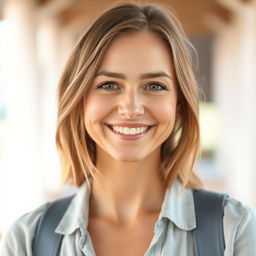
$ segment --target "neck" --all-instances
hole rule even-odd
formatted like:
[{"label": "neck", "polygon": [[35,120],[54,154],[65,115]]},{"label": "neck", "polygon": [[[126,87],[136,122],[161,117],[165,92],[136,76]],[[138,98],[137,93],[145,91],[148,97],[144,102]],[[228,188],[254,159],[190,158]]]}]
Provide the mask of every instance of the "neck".
[{"label": "neck", "polygon": [[90,215],[94,217],[101,217],[109,219],[115,222],[131,223],[144,214],[148,214],[160,212],[165,190],[160,174],[160,157],[155,157],[160,154],[149,155],[147,159],[133,163],[130,163],[117,161],[109,156],[105,156],[105,158],[98,157],[96,166],[99,171],[96,175],[92,183],[92,194],[90,200]]}]

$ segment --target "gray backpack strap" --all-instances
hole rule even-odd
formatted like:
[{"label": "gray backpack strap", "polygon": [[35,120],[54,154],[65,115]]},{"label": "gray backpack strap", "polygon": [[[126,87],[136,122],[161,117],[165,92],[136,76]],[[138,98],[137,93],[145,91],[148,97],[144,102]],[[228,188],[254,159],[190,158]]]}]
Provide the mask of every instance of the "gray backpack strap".
[{"label": "gray backpack strap", "polygon": [[60,248],[63,237],[63,235],[55,233],[55,229],[63,216],[67,208],[73,197],[74,196],[70,196],[62,199],[60,199],[46,205],[45,212],[41,216],[38,222],[32,246],[33,256],[58,256]]},{"label": "gray backpack strap", "polygon": [[224,207],[225,201],[228,195],[224,194],[220,194],[212,192],[205,190],[195,190],[193,194],[194,198],[194,203],[196,215],[196,228],[193,232],[193,239],[195,254],[197,256],[223,256],[225,248],[225,241],[224,236],[223,225]]}]

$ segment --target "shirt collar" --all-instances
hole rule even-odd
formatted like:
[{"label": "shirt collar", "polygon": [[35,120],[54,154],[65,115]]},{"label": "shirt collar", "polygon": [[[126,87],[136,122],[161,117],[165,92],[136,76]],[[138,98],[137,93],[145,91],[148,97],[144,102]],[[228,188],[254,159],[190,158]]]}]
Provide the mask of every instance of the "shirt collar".
[{"label": "shirt collar", "polygon": [[88,224],[89,208],[89,197],[90,193],[88,185],[86,181],[80,186],[80,187],[71,202],[63,216],[56,229],[55,230],[56,233],[65,234],[69,235],[70,234],[74,232],[74,231],[79,228],[84,234]]},{"label": "shirt collar", "polygon": [[161,212],[159,217],[160,219],[164,217],[167,218],[175,224],[180,229],[188,231],[192,230],[196,228],[196,218],[195,214],[193,194],[192,190],[188,188],[184,188],[179,180],[180,179],[176,179],[170,188],[167,188],[162,206]]},{"label": "shirt collar", "polygon": [[[193,195],[192,190],[187,188],[183,189],[181,182],[177,178],[169,189],[167,188],[159,217],[158,219],[167,218],[175,224],[180,229],[188,231],[193,230],[196,226],[196,219],[195,215]],[[65,234],[69,234],[73,233],[76,229],[80,229],[84,234],[87,228],[89,212],[89,197],[90,193],[87,182],[84,182],[71,202],[58,225],[55,231],[56,233]]]}]

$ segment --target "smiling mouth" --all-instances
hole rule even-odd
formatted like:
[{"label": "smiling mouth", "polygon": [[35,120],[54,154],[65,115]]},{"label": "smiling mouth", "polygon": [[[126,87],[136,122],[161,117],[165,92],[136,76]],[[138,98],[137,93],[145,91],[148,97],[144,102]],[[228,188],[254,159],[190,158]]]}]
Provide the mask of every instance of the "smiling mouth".
[{"label": "smiling mouth", "polygon": [[117,126],[107,125],[108,128],[112,130],[111,131],[117,134],[119,134],[125,136],[135,137],[143,135],[149,131],[154,125],[149,126],[133,127],[127,127]]}]

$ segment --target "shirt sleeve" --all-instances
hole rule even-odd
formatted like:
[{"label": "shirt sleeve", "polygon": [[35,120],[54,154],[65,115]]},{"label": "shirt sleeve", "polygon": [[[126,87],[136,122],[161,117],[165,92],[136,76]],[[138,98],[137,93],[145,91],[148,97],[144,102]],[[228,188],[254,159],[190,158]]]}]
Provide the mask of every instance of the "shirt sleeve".
[{"label": "shirt sleeve", "polygon": [[22,216],[13,223],[10,228],[3,236],[0,242],[0,255],[9,256],[32,256],[32,242],[37,224],[39,218],[45,209],[46,205],[42,205],[35,210]]},{"label": "shirt sleeve", "polygon": [[247,208],[244,213],[242,217],[235,237],[234,248],[234,256],[245,256],[243,255],[250,256],[255,256],[256,254],[256,214],[254,210],[249,208]]},{"label": "shirt sleeve", "polygon": [[225,251],[225,256],[256,256],[256,212],[255,210],[232,198],[228,198],[224,210],[224,232],[226,248]]}]

